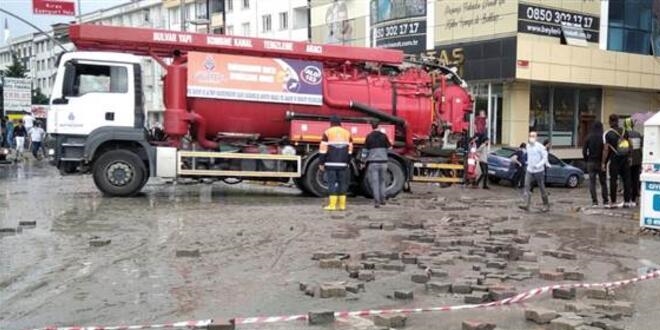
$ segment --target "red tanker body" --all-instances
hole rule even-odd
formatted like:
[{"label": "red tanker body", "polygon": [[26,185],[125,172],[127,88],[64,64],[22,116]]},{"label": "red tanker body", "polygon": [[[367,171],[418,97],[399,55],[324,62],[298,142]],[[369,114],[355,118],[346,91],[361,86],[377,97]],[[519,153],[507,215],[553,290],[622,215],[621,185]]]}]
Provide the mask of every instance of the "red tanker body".
[{"label": "red tanker body", "polygon": [[[415,63],[405,62],[401,51],[249,38],[156,30],[89,25],[75,25],[70,28],[70,38],[80,50],[123,52],[152,57],[165,68],[164,85],[164,130],[167,138],[162,141],[151,140],[149,144],[162,148],[169,146],[179,150],[178,176],[208,176],[226,179],[260,176],[252,169],[260,167],[245,160],[227,165],[217,160],[230,157],[220,151],[230,150],[239,154],[296,154],[299,160],[297,177],[289,173],[280,176],[275,172],[262,173],[261,179],[295,179],[300,188],[315,195],[323,195],[325,186],[318,169],[318,142],[330,116],[338,115],[353,132],[356,143],[361,143],[369,130],[367,125],[374,120],[379,120],[396,146],[391,155],[390,170],[392,177],[387,189],[390,196],[403,190],[403,183],[422,176],[452,173],[446,180],[426,178],[420,181],[459,182],[460,165],[444,166],[448,159],[431,158],[438,152],[428,152],[444,146],[467,132],[472,103],[464,82],[451,69],[429,62]],[[353,180],[360,181],[364,176],[356,160],[353,169]],[[251,160],[257,156],[240,156]],[[207,153],[195,154],[200,148]],[[61,169],[67,161],[59,161]],[[271,163],[263,158],[262,165]]]}]

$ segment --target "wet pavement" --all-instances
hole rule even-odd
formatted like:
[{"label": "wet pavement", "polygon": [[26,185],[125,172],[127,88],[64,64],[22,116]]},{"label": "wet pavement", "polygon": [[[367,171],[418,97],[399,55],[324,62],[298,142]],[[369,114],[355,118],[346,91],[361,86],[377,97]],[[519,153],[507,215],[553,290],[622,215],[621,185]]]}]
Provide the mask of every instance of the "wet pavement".
[{"label": "wet pavement", "polygon": [[[404,251],[411,231],[400,227],[403,222],[419,221],[438,226],[451,214],[458,219],[480,221],[493,228],[513,228],[531,237],[528,247],[539,255],[540,268],[573,267],[585,273],[585,283],[634,277],[646,268],[660,263],[660,237],[639,232],[634,210],[578,212],[577,208],[589,203],[586,189],[551,188],[552,210],[549,214],[520,212],[515,206],[519,199],[518,191],[500,185],[487,192],[459,187],[441,188],[430,185],[414,185],[412,194],[403,194],[387,207],[375,211],[367,199],[349,198],[349,212],[328,214],[321,211],[323,200],[299,196],[295,188],[257,184],[230,186],[223,184],[168,184],[152,179],[141,196],[129,199],[101,197],[89,176],[62,177],[43,161],[16,165],[0,165],[0,228],[18,228],[21,221],[36,221],[36,227],[25,227],[17,234],[0,234],[0,329],[23,329],[53,325],[108,325],[160,323],[179,320],[301,314],[320,309],[340,311],[381,308],[424,307],[464,303],[460,296],[428,294],[422,285],[410,282],[411,266],[404,272],[377,272],[376,280],[365,284],[366,290],[357,297],[323,299],[304,295],[298,288],[299,282],[350,281],[344,269],[322,269],[311,257],[315,251],[341,251],[355,256],[366,251]],[[460,329],[463,319],[477,319],[498,323],[498,329],[544,329],[523,319],[523,305],[496,309],[410,315],[407,329]],[[625,329],[654,329],[660,307],[660,279],[617,290],[617,297],[635,303],[634,317],[624,319]],[[327,327],[337,329],[373,329],[372,321],[353,317]],[[238,329],[308,329],[303,322],[242,326]],[[577,260],[560,260],[540,255],[546,249],[560,249],[577,254]],[[408,302],[387,298],[396,289],[412,289],[416,297]],[[467,274],[472,263],[461,263],[448,268],[450,280]],[[529,304],[562,308],[563,303],[547,296],[532,300]],[[514,285],[520,291],[552,283],[535,278]],[[371,223],[392,223],[398,227],[391,231],[367,229]],[[448,211],[441,207],[453,204],[467,206]],[[538,232],[549,233],[540,238]]]}]

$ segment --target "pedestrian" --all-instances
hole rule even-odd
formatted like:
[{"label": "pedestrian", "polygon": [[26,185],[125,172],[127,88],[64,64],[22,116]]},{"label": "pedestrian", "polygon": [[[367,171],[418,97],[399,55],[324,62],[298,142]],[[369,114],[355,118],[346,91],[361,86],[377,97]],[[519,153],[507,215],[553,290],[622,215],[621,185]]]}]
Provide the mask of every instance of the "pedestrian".
[{"label": "pedestrian", "polygon": [[[609,118],[610,129],[605,132],[603,139],[604,145],[602,163],[602,171],[609,170],[610,182],[609,181],[610,189],[610,208],[619,207],[627,208],[631,206],[630,160],[631,149],[630,142],[625,131],[619,127],[619,116],[613,113]],[[624,202],[621,204],[617,204],[617,186],[619,177],[623,179],[624,197]]]},{"label": "pedestrian", "polygon": [[40,123],[37,123],[30,131],[31,149],[33,155],[35,159],[39,159],[38,154],[38,153],[41,148],[43,140],[45,135],[45,131],[41,127]]},{"label": "pedestrian", "polygon": [[480,145],[482,144],[486,136],[487,124],[487,120],[486,111],[482,109],[481,111],[480,109],[478,116],[474,118],[474,134],[478,137],[477,144]]},{"label": "pedestrian", "polygon": [[5,141],[8,148],[13,149],[14,147],[14,124],[12,120],[9,120],[9,118],[5,116],[6,124],[6,137]]},{"label": "pedestrian", "polygon": [[465,187],[476,187],[477,183],[478,169],[478,162],[477,141],[479,137],[475,136],[467,142],[467,149],[464,170],[465,173],[464,176],[465,181],[464,182]]},{"label": "pedestrian", "polygon": [[596,181],[598,180],[600,184],[603,204],[608,206],[609,202],[606,179],[607,175],[606,171],[603,171],[601,165],[604,144],[603,143],[603,125],[599,120],[593,123],[591,131],[583,147],[583,158],[587,165],[587,169],[589,177],[589,186],[592,202],[592,206],[598,206],[598,200],[596,188]]},{"label": "pedestrian", "polygon": [[8,117],[7,119],[6,115],[5,117],[0,118],[0,147],[8,146],[7,145],[7,141],[6,143],[7,137],[7,131],[6,126]]},{"label": "pedestrian", "polygon": [[544,171],[548,162],[548,152],[542,144],[537,142],[537,133],[533,131],[529,133],[529,140],[527,146],[527,165],[525,177],[524,194],[524,204],[520,205],[519,208],[528,211],[530,210],[531,198],[531,188],[533,183],[537,183],[540,189],[543,205],[541,211],[545,212],[549,211],[549,201],[545,186],[544,175]]},{"label": "pedestrian", "polygon": [[640,196],[640,191],[641,185],[640,181],[641,169],[643,154],[642,152],[643,138],[642,134],[635,130],[632,118],[628,118],[624,120],[624,129],[627,135],[631,145],[631,159],[630,163],[631,189],[631,206],[635,206],[638,204],[638,200]]},{"label": "pedestrian", "polygon": [[30,131],[34,126],[35,119],[29,112],[22,117],[23,124],[27,132],[29,133]]},{"label": "pedestrian", "polygon": [[341,127],[341,122],[339,117],[333,115],[330,119],[331,127],[324,132],[320,146],[320,170],[325,172],[325,175],[328,186],[329,196],[329,204],[324,209],[328,211],[341,210],[346,210],[346,194],[348,189],[349,173],[349,164],[351,155],[353,151],[353,145],[351,132]]},{"label": "pedestrian", "polygon": [[488,156],[489,152],[490,140],[486,137],[478,148],[477,152],[481,174],[475,184],[477,187],[482,180],[483,182],[483,189],[490,189],[488,186]]},{"label": "pedestrian", "polygon": [[27,132],[23,124],[22,120],[19,120],[18,123],[14,129],[14,133],[16,146],[16,153],[15,160],[16,162],[20,161],[23,157],[24,148],[25,146],[25,137],[27,136]]},{"label": "pedestrian", "polygon": [[516,150],[511,158],[511,162],[513,167],[514,173],[512,183],[512,187],[521,189],[524,185],[524,178],[525,170],[527,162],[526,147],[526,143],[521,143],[518,149]]},{"label": "pedestrian", "polygon": [[391,143],[387,135],[379,130],[379,121],[372,122],[373,131],[367,135],[362,152],[367,165],[367,176],[373,197],[375,208],[379,208],[381,205],[385,205],[386,195],[386,177],[388,165],[388,151],[391,147]]}]

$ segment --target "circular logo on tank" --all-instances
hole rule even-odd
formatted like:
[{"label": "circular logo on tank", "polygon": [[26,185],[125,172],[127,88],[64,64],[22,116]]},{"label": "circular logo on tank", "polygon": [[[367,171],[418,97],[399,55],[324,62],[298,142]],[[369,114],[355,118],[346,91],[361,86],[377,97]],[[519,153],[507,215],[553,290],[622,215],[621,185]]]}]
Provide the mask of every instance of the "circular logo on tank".
[{"label": "circular logo on tank", "polygon": [[321,83],[322,76],[322,72],[319,68],[315,66],[310,65],[305,67],[302,71],[300,75],[302,80],[306,83],[312,85],[317,85]]}]

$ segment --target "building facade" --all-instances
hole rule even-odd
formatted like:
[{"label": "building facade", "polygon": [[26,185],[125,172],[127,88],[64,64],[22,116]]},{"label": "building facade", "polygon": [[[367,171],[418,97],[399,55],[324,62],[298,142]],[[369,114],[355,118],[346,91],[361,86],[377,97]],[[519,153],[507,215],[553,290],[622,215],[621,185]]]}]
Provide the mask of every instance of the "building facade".
[{"label": "building facade", "polygon": [[428,1],[378,0],[363,1],[357,0],[312,0],[312,41],[403,49],[407,54],[431,56],[448,65],[455,66],[469,83],[476,98],[475,110],[486,110],[489,115],[489,133],[495,142],[505,145],[516,145],[527,140],[528,131],[535,129],[543,139],[550,139],[558,156],[566,158],[580,158],[582,144],[592,123],[597,120],[607,122],[607,117],[614,113],[624,116],[660,111],[660,52],[654,52],[653,46],[659,49],[660,39],[652,33],[659,30],[660,3],[652,0],[437,0]]},{"label": "building facade", "polygon": [[282,0],[278,1],[262,0],[225,0],[226,18],[226,34],[231,35],[300,41],[309,39],[308,31],[309,21],[309,8],[307,4],[307,0]]}]

